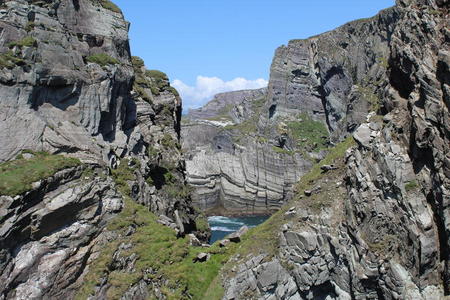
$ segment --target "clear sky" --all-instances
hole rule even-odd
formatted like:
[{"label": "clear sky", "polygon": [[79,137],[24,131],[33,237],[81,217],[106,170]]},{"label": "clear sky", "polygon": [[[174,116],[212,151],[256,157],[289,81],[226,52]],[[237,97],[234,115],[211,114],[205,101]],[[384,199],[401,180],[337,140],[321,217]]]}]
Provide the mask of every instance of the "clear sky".
[{"label": "clear sky", "polygon": [[355,19],[373,16],[380,10],[394,5],[395,0],[131,0],[113,0],[123,11],[126,19],[131,22],[130,34],[132,54],[143,58],[148,68],[161,70],[168,74],[174,86],[180,91],[183,98],[184,107],[198,107],[211,98],[213,94],[224,91],[249,88],[257,88],[267,84],[270,66],[275,49],[293,39],[306,38],[330,30]]}]

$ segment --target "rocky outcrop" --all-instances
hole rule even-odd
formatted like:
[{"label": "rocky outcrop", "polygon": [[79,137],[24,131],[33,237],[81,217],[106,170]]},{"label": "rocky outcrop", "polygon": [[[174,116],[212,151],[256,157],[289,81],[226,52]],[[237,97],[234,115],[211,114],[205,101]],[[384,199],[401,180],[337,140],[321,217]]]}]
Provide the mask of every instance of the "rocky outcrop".
[{"label": "rocky outcrop", "polygon": [[128,26],[121,14],[104,8],[95,1],[49,1],[45,2],[31,1],[5,1],[1,8],[0,22],[3,30],[0,42],[2,57],[0,77],[2,98],[0,126],[2,146],[0,152],[0,161],[12,159],[23,149],[76,153],[86,161],[107,161],[113,155],[126,145],[131,136],[130,130],[135,121],[132,117],[135,106],[129,94],[133,77],[128,40]]},{"label": "rocky outcrop", "polygon": [[[378,111],[382,116],[372,113],[366,116],[354,134],[357,145],[346,152],[345,156],[335,161],[326,161],[317,166],[317,170],[325,164],[334,163],[337,168],[318,175],[314,172],[306,176],[313,181],[300,181],[295,198],[289,211],[285,209],[273,217],[271,226],[276,226],[278,241],[275,247],[264,246],[269,242],[259,241],[258,251],[243,257],[236,257],[231,272],[222,274],[226,291],[224,299],[440,299],[449,295],[448,192],[449,181],[448,166],[449,125],[448,87],[448,5],[447,1],[397,1],[396,7],[382,12],[375,18],[348,24],[323,36],[329,38],[355,24],[354,33],[363,28],[368,28],[365,52],[370,54],[380,48],[370,42],[381,37],[388,50],[386,60],[387,82],[368,81],[368,84],[383,88],[379,98],[382,107]],[[283,114],[290,102],[287,96],[279,113]],[[389,28],[388,35],[382,36],[379,26]],[[301,43],[320,42],[320,36]],[[318,60],[329,60],[329,56],[321,56]],[[302,195],[305,190],[313,191],[306,196]],[[345,47],[351,52],[350,41]],[[329,119],[329,124],[341,125]]]},{"label": "rocky outcrop", "polygon": [[[35,182],[29,182],[25,175],[12,183],[24,185],[15,192],[2,182],[0,200],[0,279],[0,299],[58,299],[88,296],[100,299],[116,287],[108,275],[109,271],[122,272],[135,272],[136,279],[121,292],[126,299],[138,299],[138,295],[151,293],[153,286],[144,280],[142,270],[133,267],[140,259],[136,247],[142,242],[134,235],[144,226],[156,226],[158,217],[174,230],[166,234],[180,236],[196,230],[195,219],[199,216],[190,204],[189,191],[184,182],[184,163],[179,145],[181,109],[181,100],[164,73],[146,69],[142,60],[130,56],[128,36],[128,24],[118,8],[109,1],[78,0],[28,1],[2,1],[0,10],[0,160],[10,176],[22,176],[14,170],[41,178]],[[77,159],[79,167],[63,168],[48,177],[47,161],[29,161],[37,151],[45,151],[45,158],[59,154]],[[199,237],[208,238],[207,232],[200,232]],[[97,271],[106,276],[97,278]],[[155,222],[149,225],[145,222],[150,219]]]},{"label": "rocky outcrop", "polygon": [[[278,210],[292,194],[291,187],[311,166],[311,162],[299,153],[294,151],[283,150],[280,144],[285,142],[278,129],[266,127],[267,117],[263,118],[267,89],[250,91],[242,91],[220,94],[205,106],[197,110],[191,110],[182,122],[182,139],[183,147],[186,151],[186,166],[188,183],[193,187],[193,200],[196,206],[211,213],[232,214],[268,214]],[[273,130],[273,139],[269,140],[271,136]]]},{"label": "rocky outcrop", "polygon": [[[385,95],[385,88],[389,85],[388,64],[390,49],[389,42],[395,28],[393,24],[398,16],[396,10],[388,9],[371,19],[351,22],[337,29],[306,40],[293,40],[277,49],[272,63],[268,88],[263,90],[227,93],[218,96],[199,110],[190,111],[183,126],[183,146],[190,154],[187,164],[187,172],[190,183],[194,189],[194,202],[205,210],[220,206],[227,212],[239,211],[247,213],[276,210],[290,198],[293,184],[318,160],[322,159],[327,147],[340,141],[351,133],[363,122],[370,111],[385,112],[387,108],[380,100]],[[257,178],[265,178],[279,187],[275,190],[263,179],[260,183],[252,178],[255,172]],[[228,171],[223,161],[229,162],[233,169],[242,171]]]},{"label": "rocky outcrop", "polygon": [[2,221],[0,242],[1,246],[1,290],[3,299],[27,299],[62,298],[73,294],[80,285],[79,278],[80,272],[85,268],[87,260],[98,250],[99,240],[107,239],[107,233],[101,230],[114,215],[121,211],[123,206],[122,197],[114,188],[114,182],[110,179],[105,180],[99,177],[87,176],[83,173],[83,167],[78,167],[61,171],[39,183],[36,187],[22,195],[14,197],[6,196],[1,196]]}]

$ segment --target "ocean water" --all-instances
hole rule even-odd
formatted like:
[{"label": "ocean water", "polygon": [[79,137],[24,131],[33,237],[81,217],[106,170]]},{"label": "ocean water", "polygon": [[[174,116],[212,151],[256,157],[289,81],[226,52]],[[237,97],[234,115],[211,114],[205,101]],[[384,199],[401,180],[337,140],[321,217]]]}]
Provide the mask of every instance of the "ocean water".
[{"label": "ocean water", "polygon": [[226,236],[238,230],[245,225],[250,228],[258,226],[269,218],[269,216],[257,216],[235,217],[213,216],[208,218],[208,222],[211,228],[212,233],[210,241],[210,244],[212,244],[216,241],[222,239]]}]

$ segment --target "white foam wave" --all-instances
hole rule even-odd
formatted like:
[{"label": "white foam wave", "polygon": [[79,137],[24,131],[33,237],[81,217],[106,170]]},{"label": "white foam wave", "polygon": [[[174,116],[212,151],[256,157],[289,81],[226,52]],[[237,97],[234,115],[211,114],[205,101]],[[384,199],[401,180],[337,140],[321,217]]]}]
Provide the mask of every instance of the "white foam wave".
[{"label": "white foam wave", "polygon": [[211,224],[212,223],[218,223],[226,225],[232,225],[241,226],[245,225],[245,223],[235,220],[226,217],[220,216],[214,216],[208,218],[208,222]]},{"label": "white foam wave", "polygon": [[236,230],[231,229],[227,227],[219,226],[215,226],[211,227],[211,230],[214,231],[231,232],[235,232]]}]

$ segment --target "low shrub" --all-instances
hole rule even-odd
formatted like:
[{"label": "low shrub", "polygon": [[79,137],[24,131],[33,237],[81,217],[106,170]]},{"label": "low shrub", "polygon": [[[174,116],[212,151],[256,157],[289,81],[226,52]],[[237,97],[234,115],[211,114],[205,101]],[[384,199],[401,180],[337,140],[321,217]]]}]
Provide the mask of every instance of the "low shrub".
[{"label": "low shrub", "polygon": [[86,58],[87,61],[93,63],[95,63],[103,67],[103,66],[110,65],[120,64],[120,62],[116,59],[112,57],[105,53],[100,53],[92,55],[91,55]]}]

